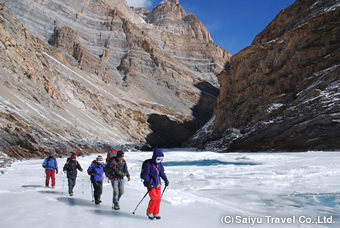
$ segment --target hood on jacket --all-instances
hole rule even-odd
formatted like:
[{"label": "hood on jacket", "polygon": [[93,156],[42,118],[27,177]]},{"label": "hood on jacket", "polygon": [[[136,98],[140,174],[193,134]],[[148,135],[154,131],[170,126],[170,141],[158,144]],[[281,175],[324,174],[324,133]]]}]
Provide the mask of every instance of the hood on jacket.
[{"label": "hood on jacket", "polygon": [[159,157],[164,157],[164,155],[162,151],[160,149],[156,148],[155,148],[153,153],[152,160],[153,163],[156,164],[156,158]]}]

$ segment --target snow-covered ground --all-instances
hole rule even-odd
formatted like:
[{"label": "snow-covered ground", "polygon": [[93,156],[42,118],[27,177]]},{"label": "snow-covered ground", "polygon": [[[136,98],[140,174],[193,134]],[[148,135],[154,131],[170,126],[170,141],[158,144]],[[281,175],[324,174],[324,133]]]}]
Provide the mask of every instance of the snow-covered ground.
[{"label": "snow-covered ground", "polygon": [[[121,211],[112,211],[112,187],[105,179],[101,205],[93,205],[89,177],[86,173],[79,173],[73,197],[67,195],[67,179],[61,170],[67,158],[58,159],[60,173],[57,176],[57,184],[56,189],[44,189],[44,172],[41,166],[42,160],[32,160],[14,163],[4,174],[0,175],[0,227],[36,227],[105,227],[235,227],[252,227],[252,222],[257,227],[340,227],[340,159],[339,152],[276,153],[233,153],[223,154],[208,152],[199,152],[172,150],[165,153],[164,164],[170,183],[163,196],[161,207],[161,220],[148,220],[145,213],[149,197],[145,198],[134,215],[132,213],[146,191],[141,182],[139,177],[142,161],[151,157],[151,152],[127,152],[125,156],[132,178],[131,182],[126,182],[125,191],[120,203]],[[81,157],[77,159],[85,171],[96,155],[86,157]]]}]

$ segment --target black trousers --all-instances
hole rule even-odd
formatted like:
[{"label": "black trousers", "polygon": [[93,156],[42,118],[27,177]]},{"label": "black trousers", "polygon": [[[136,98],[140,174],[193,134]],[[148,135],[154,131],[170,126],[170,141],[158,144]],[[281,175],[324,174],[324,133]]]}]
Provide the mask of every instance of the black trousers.
[{"label": "black trousers", "polygon": [[72,193],[73,193],[73,189],[76,184],[76,178],[68,178],[68,183],[69,191],[68,189],[69,194]]},{"label": "black trousers", "polygon": [[94,197],[96,201],[100,199],[102,192],[103,181],[96,181],[92,180],[92,184],[94,188]]}]

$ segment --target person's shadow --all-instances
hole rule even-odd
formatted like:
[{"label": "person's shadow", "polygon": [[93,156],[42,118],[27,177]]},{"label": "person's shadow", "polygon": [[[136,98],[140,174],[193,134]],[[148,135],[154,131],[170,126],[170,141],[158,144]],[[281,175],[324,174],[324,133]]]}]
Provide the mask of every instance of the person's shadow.
[{"label": "person's shadow", "polygon": [[108,216],[113,217],[111,216],[122,217],[133,218],[137,219],[141,219],[145,220],[146,216],[134,215],[127,212],[114,210],[104,209],[108,207],[101,205],[96,205],[92,202],[88,200],[70,197],[57,197],[56,199],[61,202],[68,204],[70,206],[77,206],[94,207],[94,208],[93,212],[98,215],[104,216]]}]

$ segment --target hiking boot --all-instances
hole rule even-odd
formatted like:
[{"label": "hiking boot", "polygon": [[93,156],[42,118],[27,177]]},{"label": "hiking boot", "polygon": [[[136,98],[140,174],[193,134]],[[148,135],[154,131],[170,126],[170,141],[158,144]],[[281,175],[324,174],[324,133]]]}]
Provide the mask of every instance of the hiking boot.
[{"label": "hiking boot", "polygon": [[118,203],[114,203],[114,209],[116,210],[120,210],[120,207]]},{"label": "hiking boot", "polygon": [[161,216],[158,214],[154,216],[156,219],[161,219]]},{"label": "hiking boot", "polygon": [[155,218],[153,214],[147,214],[149,213],[146,214],[150,220],[153,220]]},{"label": "hiking boot", "polygon": [[73,196],[73,192],[72,192],[68,194],[71,196]]},{"label": "hiking boot", "polygon": [[96,204],[100,204],[102,202],[100,198],[95,198],[95,202]]},{"label": "hiking boot", "polygon": [[48,184],[47,186],[46,184],[45,188],[49,188]]},{"label": "hiking boot", "polygon": [[55,189],[55,186],[52,186],[52,189]]}]

